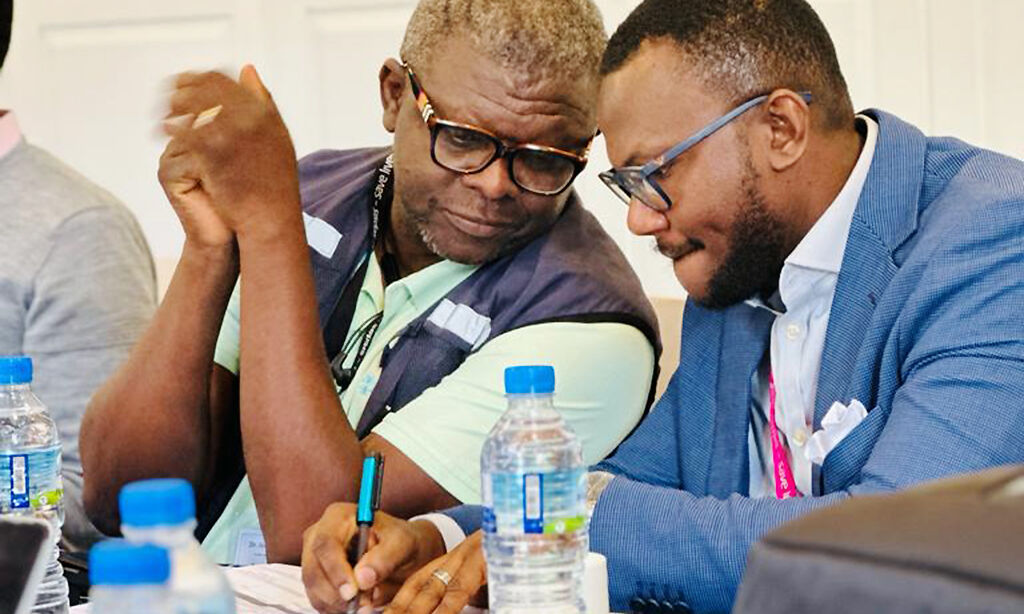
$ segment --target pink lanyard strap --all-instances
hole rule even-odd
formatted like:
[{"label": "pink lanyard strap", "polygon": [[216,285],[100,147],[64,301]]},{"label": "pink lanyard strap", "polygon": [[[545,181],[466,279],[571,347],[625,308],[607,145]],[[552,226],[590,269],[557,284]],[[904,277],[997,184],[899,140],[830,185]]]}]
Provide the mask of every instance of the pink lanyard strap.
[{"label": "pink lanyard strap", "polygon": [[796,489],[793,474],[786,450],[781,441],[775,419],[776,407],[776,389],[773,374],[770,370],[769,375],[769,394],[770,406],[769,427],[772,451],[775,489],[777,499],[782,500],[795,497],[801,497],[801,493]]}]

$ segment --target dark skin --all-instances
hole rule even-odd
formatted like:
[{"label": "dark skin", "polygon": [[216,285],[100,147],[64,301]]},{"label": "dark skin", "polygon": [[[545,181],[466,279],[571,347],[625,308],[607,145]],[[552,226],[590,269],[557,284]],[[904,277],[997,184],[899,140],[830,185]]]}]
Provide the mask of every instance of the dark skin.
[{"label": "dark skin", "polygon": [[[337,503],[328,508],[323,517],[306,531],[302,564],[305,589],[312,605],[322,614],[341,614],[347,611],[348,602],[360,591],[359,606],[387,607],[388,614],[457,614],[468,604],[486,606],[486,592],[479,591],[486,582],[486,564],[483,556],[481,531],[476,532],[449,553],[445,552],[444,542],[434,525],[428,521],[406,522],[378,512],[371,534],[370,548],[353,568],[345,554],[345,548],[357,533],[355,522],[356,506],[348,503]],[[447,587],[431,574],[438,569],[446,571],[453,577]]]},{"label": "dark skin", "polygon": [[[460,176],[433,163],[430,157],[430,134],[411,95],[405,71],[396,60],[387,60],[380,73],[384,128],[395,133],[395,205],[392,209],[392,226],[399,259],[411,265],[436,262],[440,255],[462,263],[479,263],[494,259],[546,231],[552,225],[568,199],[568,191],[556,196],[542,196],[520,191],[509,178],[507,163],[500,159],[479,173]],[[508,71],[480,54],[459,36],[434,53],[427,65],[413,66],[439,117],[484,128],[511,143],[536,143],[578,152],[585,149],[596,130],[596,115],[592,99],[597,84],[578,83],[568,88],[562,83]],[[423,241],[423,234],[429,236],[432,246]]]},{"label": "dark skin", "polygon": [[[116,492],[127,481],[160,475],[182,476],[196,485],[202,503],[230,438],[238,428],[270,560],[297,562],[301,552],[301,533],[332,500],[355,500],[361,458],[376,451],[389,459],[389,482],[382,494],[384,507],[403,516],[457,501],[385,439],[372,435],[360,442],[344,415],[326,367],[300,213],[296,168],[290,139],[273,102],[253,69],[247,68],[238,83],[218,73],[184,74],[177,79],[168,114],[179,119],[166,125],[171,140],[161,160],[160,180],[187,234],[182,259],[155,320],[122,369],[94,396],[84,422],[81,438],[88,477],[85,495],[87,510],[108,532],[116,529]],[[247,279],[242,289],[241,380],[211,361],[221,317],[239,269]],[[224,108],[213,123],[192,129],[191,118],[218,104]],[[161,412],[148,410],[154,397],[161,399]],[[288,479],[283,479],[280,467],[287,467]],[[300,409],[281,413],[280,406]]]},{"label": "dark skin", "polygon": [[[116,492],[128,481],[158,476],[181,476],[196,485],[200,506],[208,499],[213,476],[239,437],[270,561],[299,562],[303,533],[333,501],[356,501],[362,457],[378,451],[389,467],[382,493],[382,509],[400,518],[457,504],[457,500],[387,440],[372,434],[360,442],[345,416],[327,368],[302,220],[294,149],[284,122],[254,69],[246,67],[237,82],[219,73],[183,74],[176,80],[165,129],[171,139],[161,160],[160,181],[187,234],[182,258],[155,319],[124,366],[94,396],[84,419],[80,439],[85,474],[85,507],[97,526],[114,534],[117,526]],[[377,250],[393,252],[403,277],[445,257],[465,262],[485,261],[544,232],[559,214],[568,196],[545,197],[522,193],[509,179],[503,160],[475,175],[461,176],[436,166],[429,157],[429,134],[410,95],[404,73],[392,59],[380,71],[384,127],[395,134],[396,180],[391,229]],[[544,80],[492,76],[497,71],[456,37],[434,57],[452,70],[418,67],[441,115],[484,126],[502,136],[580,151],[594,132],[595,115],[587,88],[570,96]],[[240,379],[211,362],[222,316],[239,271],[246,281],[241,287]],[[220,105],[214,121],[193,128],[195,117]]]},{"label": "dark skin", "polygon": [[[407,247],[402,259],[426,261],[438,255],[423,242],[414,240],[425,234],[451,259],[463,262],[486,261],[533,238],[552,224],[568,199],[568,192],[551,198],[522,192],[510,181],[505,161],[498,161],[479,174],[459,176],[431,163],[428,131],[410,92],[404,70],[395,59],[387,61],[381,72],[385,127],[396,132],[396,205],[392,211],[393,237]],[[433,55],[432,63],[414,68],[440,117],[485,128],[511,142],[533,142],[576,152],[585,149],[595,131],[596,114],[592,104],[597,85],[576,80],[572,85],[506,72],[457,37]],[[379,546],[372,548],[353,571],[343,552],[354,533],[355,505],[340,503],[329,507],[321,519],[306,531],[302,574],[312,603],[322,612],[342,612],[357,587],[367,590],[363,602],[387,603],[404,579],[444,552],[442,541],[431,523],[413,523],[404,531],[395,530],[395,519],[377,520]],[[399,551],[403,560],[388,564]]]},{"label": "dark skin", "polygon": [[[760,178],[754,182],[771,215],[780,221],[785,230],[785,255],[792,251],[837,195],[857,160],[862,142],[851,117],[848,130],[825,131],[819,113],[791,90],[782,89],[774,91],[766,102],[731,123],[674,161],[658,180],[675,203],[668,212],[658,212],[635,201],[630,205],[627,223],[632,234],[655,237],[662,252],[673,260],[675,275],[693,299],[700,301],[707,296],[709,282],[732,246],[733,220],[746,202],[743,180],[751,170]],[[700,84],[695,66],[672,41],[646,42],[622,69],[604,78],[599,99],[600,126],[605,134],[610,162],[618,167],[647,162],[731,108],[719,95]]]},{"label": "dark skin", "polygon": [[[730,246],[731,224],[745,197],[741,187],[749,159],[760,179],[758,189],[771,211],[784,220],[789,254],[840,192],[855,165],[863,143],[851,120],[848,130],[829,131],[821,128],[822,118],[793,91],[777,89],[763,105],[737,121],[745,122],[742,128],[726,127],[682,156],[659,181],[675,204],[667,213],[657,212],[636,201],[630,204],[628,223],[633,234],[654,236],[664,252],[672,254],[676,276],[692,296],[701,297]],[[646,163],[730,108],[728,103],[699,83],[686,56],[672,42],[647,43],[620,69],[603,80],[598,103],[600,123],[613,165],[626,166]],[[390,586],[398,578],[409,576],[386,610],[394,614],[455,614],[474,600],[480,603],[487,576],[480,531],[446,554],[442,554],[435,537],[414,543],[396,541],[358,563],[355,574],[364,590],[373,590],[377,583]],[[443,569],[453,577],[447,588],[431,574],[437,569]],[[361,567],[375,568],[364,583],[358,574]],[[408,576],[407,568],[427,559],[417,572]],[[389,578],[387,571],[403,569]],[[703,247],[692,246],[695,238]]]}]

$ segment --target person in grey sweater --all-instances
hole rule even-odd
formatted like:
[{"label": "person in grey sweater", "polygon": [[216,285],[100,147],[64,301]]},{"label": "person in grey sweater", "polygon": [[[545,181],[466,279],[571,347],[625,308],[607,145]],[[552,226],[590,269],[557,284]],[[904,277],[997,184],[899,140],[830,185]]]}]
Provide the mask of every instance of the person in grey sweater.
[{"label": "person in grey sweater", "polygon": [[[63,470],[66,518],[63,530],[64,548],[80,552],[101,536],[86,517],[81,505],[82,469],[77,446],[80,421],[92,392],[117,368],[148,323],[156,306],[155,272],[148,246],[134,217],[118,200],[43,150],[24,141],[12,112],[0,110],[0,333],[0,355],[25,354],[35,361],[33,388],[56,420],[63,445]],[[10,36],[11,0],[0,0],[0,68],[6,55]]]}]

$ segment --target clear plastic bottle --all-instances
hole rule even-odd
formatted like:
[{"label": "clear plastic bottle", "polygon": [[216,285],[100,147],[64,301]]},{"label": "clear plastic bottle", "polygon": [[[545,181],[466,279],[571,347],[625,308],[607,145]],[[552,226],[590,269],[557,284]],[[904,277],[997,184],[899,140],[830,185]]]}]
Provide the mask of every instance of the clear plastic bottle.
[{"label": "clear plastic bottle", "polygon": [[28,356],[0,356],[0,515],[32,516],[46,520],[52,525],[54,538],[53,552],[38,592],[32,614],[62,614],[68,611],[68,588],[59,559],[59,541],[64,518],[61,460],[62,449],[58,429],[43,404],[31,391],[32,363]]},{"label": "clear plastic bottle", "polygon": [[194,535],[196,525],[194,492],[190,484],[183,479],[154,479],[135,482],[125,486],[120,493],[119,501],[122,533],[130,542],[155,544],[168,549],[171,557],[171,580],[169,586],[175,614],[236,614],[234,594],[222,569],[206,557]]},{"label": "clear plastic bottle", "polygon": [[504,379],[509,408],[492,430],[483,447],[481,462],[482,476],[484,547],[488,573],[490,612],[497,614],[581,613],[585,611],[582,589],[585,556],[588,550],[588,537],[585,516],[585,470],[580,442],[553,406],[554,370],[549,366],[523,366],[507,368]]},{"label": "clear plastic bottle", "polygon": [[149,544],[133,544],[120,540],[112,540],[94,545],[89,555],[90,595],[90,614],[172,614],[166,585],[170,576],[170,564],[168,552],[165,548]]}]

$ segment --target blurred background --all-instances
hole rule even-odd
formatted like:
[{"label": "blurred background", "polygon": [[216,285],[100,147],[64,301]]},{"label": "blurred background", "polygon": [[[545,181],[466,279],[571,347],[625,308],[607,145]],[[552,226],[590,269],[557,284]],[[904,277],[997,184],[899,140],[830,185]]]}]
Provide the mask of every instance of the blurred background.
[{"label": "blurred background", "polygon": [[[164,143],[157,130],[168,76],[186,69],[221,69],[233,72],[248,61],[256,65],[277,100],[301,156],[317,149],[381,145],[390,141],[381,126],[377,74],[382,60],[397,54],[404,26],[416,1],[407,0],[16,0],[12,47],[0,80],[0,108],[14,109],[28,140],[48,149],[123,200],[138,216],[157,262],[160,288],[167,286],[184,236],[156,181],[157,162]],[[900,115],[932,135],[951,135],[1018,157],[1024,157],[1024,34],[1024,0],[811,0],[832,34],[857,109],[879,107]],[[594,146],[591,165],[576,185],[584,200],[626,252],[652,296],[682,297],[667,260],[655,254],[650,241],[630,236],[625,227],[625,208],[601,185],[595,174],[608,166],[602,142]],[[640,0],[598,0],[610,33]]]}]

